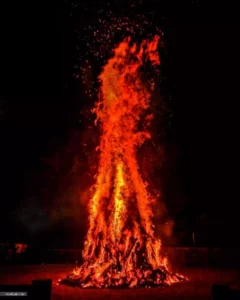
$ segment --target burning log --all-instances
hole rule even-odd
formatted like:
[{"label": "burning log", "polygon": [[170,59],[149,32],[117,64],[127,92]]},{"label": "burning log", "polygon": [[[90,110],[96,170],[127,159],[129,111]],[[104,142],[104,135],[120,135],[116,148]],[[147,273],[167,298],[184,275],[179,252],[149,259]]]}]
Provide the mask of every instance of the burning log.
[{"label": "burning log", "polygon": [[123,261],[125,261],[125,263],[128,259],[133,250],[134,246],[135,247],[137,240],[137,238],[135,238],[132,243],[132,244],[126,254],[124,258],[123,257]]}]

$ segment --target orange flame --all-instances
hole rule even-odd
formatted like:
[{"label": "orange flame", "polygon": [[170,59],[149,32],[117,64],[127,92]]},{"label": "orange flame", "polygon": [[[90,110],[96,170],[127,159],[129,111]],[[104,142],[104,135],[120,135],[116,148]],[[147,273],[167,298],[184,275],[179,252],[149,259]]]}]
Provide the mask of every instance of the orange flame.
[{"label": "orange flame", "polygon": [[[132,43],[131,38],[127,38],[115,48],[113,57],[108,60],[99,77],[101,87],[98,101],[93,111],[97,117],[95,123],[100,122],[102,131],[99,148],[100,158],[98,172],[96,178],[96,183],[93,188],[93,195],[88,205],[89,213],[89,227],[83,252],[83,265],[75,270],[69,278],[79,280],[82,287],[93,286],[98,287],[119,286],[126,285],[130,287],[152,284],[171,283],[180,279],[170,272],[167,265],[167,259],[161,255],[161,241],[155,236],[153,220],[153,206],[156,200],[147,190],[147,185],[140,175],[136,154],[137,149],[145,140],[150,138],[150,133],[146,130],[139,131],[138,127],[140,121],[148,125],[153,116],[146,113],[150,103],[151,93],[144,83],[141,74],[141,67],[147,61],[154,65],[160,64],[157,48],[160,37],[156,36],[150,41],[145,40],[139,45]],[[153,278],[152,273],[156,273]]]}]

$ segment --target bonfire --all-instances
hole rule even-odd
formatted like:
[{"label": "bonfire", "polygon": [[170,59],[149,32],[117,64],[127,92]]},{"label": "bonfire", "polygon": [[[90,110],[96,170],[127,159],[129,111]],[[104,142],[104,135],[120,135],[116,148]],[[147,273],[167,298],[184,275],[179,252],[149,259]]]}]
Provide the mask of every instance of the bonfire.
[{"label": "bonfire", "polygon": [[[147,64],[152,64],[153,68],[157,67],[160,63],[158,51],[159,35],[149,40],[144,40],[140,43],[134,43],[129,36],[114,49],[112,57],[107,61],[99,77],[100,85],[99,96],[93,111],[96,115],[96,124],[100,122],[101,130],[100,144],[97,150],[100,151],[99,165],[95,184],[92,188],[92,196],[88,203],[89,225],[84,245],[82,265],[75,268],[61,283],[79,286],[83,288],[92,287],[102,288],[119,287],[151,287],[170,284],[185,279],[181,275],[171,272],[167,257],[163,255],[161,240],[156,234],[153,221],[154,211],[154,205],[157,200],[150,192],[140,173],[137,158],[137,150],[146,140],[151,138],[148,127],[153,116],[148,112],[153,84],[149,87],[144,82],[142,74],[142,65]],[[138,126],[141,121],[142,126]]]}]

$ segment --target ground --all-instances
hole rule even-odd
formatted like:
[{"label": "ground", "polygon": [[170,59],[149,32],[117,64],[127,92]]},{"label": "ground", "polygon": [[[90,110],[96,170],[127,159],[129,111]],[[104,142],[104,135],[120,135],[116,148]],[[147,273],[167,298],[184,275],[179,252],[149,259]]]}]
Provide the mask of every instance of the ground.
[{"label": "ground", "polygon": [[33,279],[53,279],[52,292],[52,300],[77,300],[75,299],[89,300],[102,299],[106,300],[139,299],[137,300],[152,299],[164,300],[171,299],[211,299],[211,284],[226,284],[235,289],[240,290],[240,272],[236,270],[224,269],[202,268],[188,268],[182,269],[181,273],[189,278],[189,281],[175,284],[168,287],[163,287],[151,289],[129,289],[113,290],[103,289],[99,290],[74,288],[57,284],[57,280],[64,277],[68,273],[75,267],[69,264],[63,265],[52,265],[19,266],[0,266],[0,284],[30,284]]}]

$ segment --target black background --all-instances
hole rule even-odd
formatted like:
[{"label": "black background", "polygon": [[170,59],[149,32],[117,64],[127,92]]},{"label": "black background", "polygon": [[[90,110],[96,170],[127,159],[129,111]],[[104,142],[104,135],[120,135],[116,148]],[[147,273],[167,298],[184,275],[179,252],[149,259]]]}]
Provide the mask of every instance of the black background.
[{"label": "black background", "polygon": [[[153,9],[157,11],[154,18],[157,25],[164,31],[167,53],[164,62],[165,66],[164,97],[173,115],[165,137],[166,149],[175,152],[176,158],[170,168],[166,185],[166,197],[169,201],[170,214],[175,202],[179,211],[173,213],[177,226],[183,218],[187,219],[181,230],[185,231],[192,230],[192,222],[199,216],[204,215],[208,223],[208,231],[212,233],[212,245],[237,245],[238,216],[237,201],[238,196],[234,194],[236,181],[234,170],[236,149],[233,145],[237,138],[234,132],[233,104],[236,98],[235,90],[235,67],[234,44],[236,37],[236,20],[233,7],[225,1],[221,5],[211,1],[143,1],[144,9]],[[25,5],[18,3],[2,9],[1,45],[0,120],[1,143],[0,154],[0,172],[1,180],[0,189],[1,237],[6,240],[9,227],[9,235],[18,236],[14,230],[16,207],[30,195],[38,196],[38,175],[41,169],[40,159],[64,145],[68,134],[75,130],[84,130],[84,126],[79,124],[79,110],[89,102],[84,96],[80,79],[74,78],[74,58],[77,41],[73,33],[76,24],[79,29],[92,21],[85,16],[81,7],[92,5],[90,0],[87,4],[83,2],[76,8],[71,2]],[[33,179],[30,188],[25,175],[30,169]],[[108,8],[103,0],[102,6]],[[125,5],[123,0],[118,6]]]}]

